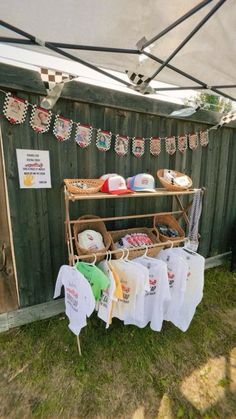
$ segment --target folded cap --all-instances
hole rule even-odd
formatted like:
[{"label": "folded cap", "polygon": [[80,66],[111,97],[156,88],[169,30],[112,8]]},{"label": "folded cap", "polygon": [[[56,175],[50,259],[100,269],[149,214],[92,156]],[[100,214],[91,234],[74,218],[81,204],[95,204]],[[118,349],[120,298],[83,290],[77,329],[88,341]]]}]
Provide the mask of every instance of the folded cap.
[{"label": "folded cap", "polygon": [[84,231],[78,234],[78,238],[79,246],[82,248],[89,250],[99,250],[104,249],[105,245],[104,244],[102,235],[98,232],[94,230],[84,230]]},{"label": "folded cap", "polygon": [[155,187],[155,181],[153,176],[152,175],[143,173],[144,174],[139,174],[127,179],[127,185],[132,191],[149,192],[156,192]]},{"label": "folded cap", "polygon": [[[119,195],[122,194],[132,193],[133,192],[129,189],[127,189],[127,186],[125,180],[122,176],[118,175],[112,175],[106,179],[101,189],[101,193],[102,192]],[[108,175],[103,175],[106,176]]]}]

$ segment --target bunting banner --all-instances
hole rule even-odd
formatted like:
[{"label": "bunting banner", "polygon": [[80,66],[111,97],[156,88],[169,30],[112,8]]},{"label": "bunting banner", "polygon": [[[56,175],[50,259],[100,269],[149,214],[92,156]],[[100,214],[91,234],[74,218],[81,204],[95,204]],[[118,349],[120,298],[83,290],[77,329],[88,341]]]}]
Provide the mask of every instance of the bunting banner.
[{"label": "bunting banner", "polygon": [[161,150],[161,138],[157,137],[151,137],[150,140],[150,153],[154,156],[158,156],[160,154]]},{"label": "bunting banner", "polygon": [[3,112],[5,116],[11,124],[20,124],[24,122],[26,118],[27,110],[28,106],[28,102],[15,96],[11,95],[11,93],[7,93],[6,96],[4,103]]},{"label": "bunting banner", "polygon": [[75,140],[79,147],[84,148],[85,148],[89,146],[91,142],[93,129],[90,125],[85,125],[78,123],[77,124],[76,129]]},{"label": "bunting banner", "polygon": [[121,136],[118,134],[116,135],[115,144],[115,152],[120,156],[124,156],[128,153],[129,137],[125,136]]},{"label": "bunting banner", "polygon": [[134,137],[132,141],[132,151],[133,155],[137,157],[141,157],[144,153],[145,149],[145,142],[144,138],[138,137]]},{"label": "bunting banner", "polygon": [[[111,142],[112,134],[115,138],[114,150],[118,156],[127,156],[129,149],[129,142],[132,138],[132,145],[131,150],[133,155],[138,158],[143,157],[145,150],[145,141],[149,141],[149,151],[152,156],[156,157],[160,155],[163,143],[165,143],[165,151],[170,155],[174,155],[177,149],[182,153],[186,151],[188,147],[193,151],[200,145],[205,148],[209,142],[209,131],[217,128],[213,127],[206,130],[202,130],[198,132],[187,133],[177,136],[164,137],[155,136],[147,138],[142,137],[131,137],[114,133],[108,130],[99,129],[90,125],[74,121],[61,115],[55,115],[49,110],[35,104],[32,104],[25,100],[17,97],[0,89],[0,92],[4,93],[5,97],[3,109],[3,113],[9,122],[13,124],[20,124],[24,122],[26,118],[28,108],[31,107],[32,109],[30,117],[30,125],[35,132],[42,134],[50,130],[53,115],[55,119],[53,126],[53,133],[59,142],[67,140],[71,137],[73,125],[75,125],[76,130],[74,138],[74,142],[82,149],[88,147],[92,141],[93,131],[97,130],[96,141],[96,145],[99,151],[107,152],[111,147]],[[233,112],[229,115],[224,117],[224,121],[233,120],[236,113]]]},{"label": "bunting banner", "polygon": [[189,134],[189,148],[194,151],[198,146],[198,133],[193,133]]},{"label": "bunting banner", "polygon": [[58,141],[62,142],[63,141],[68,140],[70,137],[73,124],[73,121],[69,119],[59,115],[57,115],[55,121],[53,129],[53,132]]},{"label": "bunting banner", "polygon": [[108,131],[99,129],[97,131],[96,147],[101,151],[103,151],[105,152],[109,150],[111,146],[111,139],[112,133]]},{"label": "bunting banner", "polygon": [[34,105],[32,109],[31,117],[30,122],[31,127],[38,133],[43,133],[48,131],[49,129],[52,115],[51,111],[46,110],[36,105]]},{"label": "bunting banner", "polygon": [[176,151],[176,143],[175,136],[170,136],[172,137],[166,137],[165,141],[165,145],[166,151],[169,155],[173,155]]},{"label": "bunting banner", "polygon": [[188,144],[188,138],[187,134],[182,135],[178,136],[178,150],[182,153],[183,153],[187,150]]}]

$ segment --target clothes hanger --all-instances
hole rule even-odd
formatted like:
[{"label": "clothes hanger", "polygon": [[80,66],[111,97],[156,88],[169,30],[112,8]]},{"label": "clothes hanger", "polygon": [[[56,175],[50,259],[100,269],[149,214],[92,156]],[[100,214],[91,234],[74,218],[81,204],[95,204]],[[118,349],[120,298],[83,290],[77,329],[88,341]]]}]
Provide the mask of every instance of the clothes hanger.
[{"label": "clothes hanger", "polygon": [[148,247],[149,246],[145,245],[145,251],[143,255],[144,256],[140,256],[143,258],[151,260],[149,259],[151,259],[153,262],[154,258],[148,256],[147,251],[148,253]]},{"label": "clothes hanger", "polygon": [[125,263],[126,262],[130,262],[129,258],[128,260],[129,254],[129,249],[127,248],[123,249],[127,251],[127,253],[124,258]]},{"label": "clothes hanger", "polygon": [[118,249],[122,252],[122,256],[119,258],[115,260],[123,260],[124,258],[125,253],[124,249],[120,248],[122,249]]},{"label": "clothes hanger", "polygon": [[94,260],[90,263],[88,263],[88,265],[95,266],[96,260],[97,262],[97,255],[95,253],[91,255],[95,256],[94,257]]}]

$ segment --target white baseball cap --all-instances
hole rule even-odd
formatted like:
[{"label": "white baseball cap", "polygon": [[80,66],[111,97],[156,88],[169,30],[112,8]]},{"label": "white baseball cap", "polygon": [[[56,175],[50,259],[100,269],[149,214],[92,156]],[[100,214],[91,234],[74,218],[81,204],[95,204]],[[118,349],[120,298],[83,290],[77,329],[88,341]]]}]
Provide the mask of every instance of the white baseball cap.
[{"label": "white baseball cap", "polygon": [[106,180],[111,177],[116,176],[118,175],[116,173],[112,173],[110,174],[106,174],[101,176],[100,179],[105,180]]},{"label": "white baseball cap", "polygon": [[104,249],[105,245],[104,244],[102,234],[94,230],[84,230],[84,231],[78,234],[78,238],[79,246],[85,249],[90,250],[99,250]]},{"label": "white baseball cap", "polygon": [[[116,174],[117,175],[113,174],[106,178],[106,179],[101,189],[101,192],[110,193],[110,194],[119,195],[123,194],[132,193],[133,192],[129,189],[127,187],[125,179],[121,176]],[[104,179],[107,175],[100,177]]]},{"label": "white baseball cap", "polygon": [[141,192],[156,192],[155,187],[155,181],[153,176],[149,174],[142,173],[134,176],[127,179],[127,185],[132,191]]}]

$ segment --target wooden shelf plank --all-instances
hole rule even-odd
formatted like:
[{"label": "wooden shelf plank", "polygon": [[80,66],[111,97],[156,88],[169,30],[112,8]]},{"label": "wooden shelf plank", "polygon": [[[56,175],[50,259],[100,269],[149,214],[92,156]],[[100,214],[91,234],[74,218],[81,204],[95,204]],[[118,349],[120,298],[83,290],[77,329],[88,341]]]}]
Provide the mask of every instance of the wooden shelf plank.
[{"label": "wooden shelf plank", "polygon": [[66,190],[65,189],[66,198],[72,201],[81,200],[87,200],[96,199],[94,200],[103,199],[112,199],[123,198],[154,197],[174,196],[183,195],[190,195],[195,193],[195,192],[200,189],[192,189],[181,191],[168,191],[163,188],[156,189],[156,192],[135,192],[131,194],[115,195],[103,193],[99,192],[95,194],[91,194],[85,195],[80,194],[76,195],[71,193]]}]

